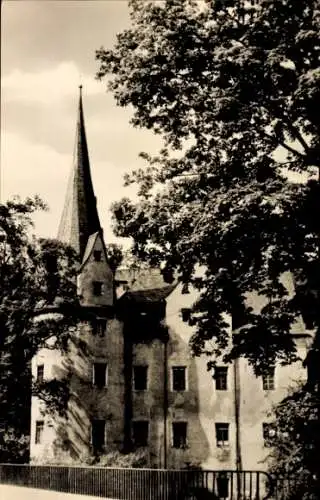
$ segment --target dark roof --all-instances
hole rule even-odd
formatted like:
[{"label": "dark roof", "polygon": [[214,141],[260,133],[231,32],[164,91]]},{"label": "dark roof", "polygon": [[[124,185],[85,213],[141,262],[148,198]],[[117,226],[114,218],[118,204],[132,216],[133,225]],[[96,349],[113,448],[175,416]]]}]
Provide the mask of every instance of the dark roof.
[{"label": "dark roof", "polygon": [[144,290],[136,290],[127,292],[122,296],[121,300],[131,300],[138,303],[152,303],[159,302],[167,298],[169,294],[173,291],[177,284],[173,284],[159,288],[148,289]]},{"label": "dark roof", "polygon": [[115,279],[120,282],[124,283],[124,282],[128,283],[130,290],[138,291],[142,290],[153,289],[158,289],[166,287],[169,284],[165,282],[161,273],[160,269],[150,267],[144,264],[141,264],[141,267],[137,268],[135,266],[131,266],[129,262],[128,264],[117,269]]}]

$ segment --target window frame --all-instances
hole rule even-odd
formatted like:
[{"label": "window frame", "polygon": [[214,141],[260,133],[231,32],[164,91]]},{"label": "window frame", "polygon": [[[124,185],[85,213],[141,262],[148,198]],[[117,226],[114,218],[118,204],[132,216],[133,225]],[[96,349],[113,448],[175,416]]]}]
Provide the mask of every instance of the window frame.
[{"label": "window frame", "polygon": [[[179,392],[177,393],[186,392],[188,389],[188,379],[187,366],[185,365],[173,365],[171,368],[171,390],[174,392]],[[184,388],[182,389],[174,387],[178,384],[175,384],[176,380],[175,379],[175,373],[179,370],[183,370],[184,376]]]},{"label": "window frame", "polygon": [[[107,439],[106,438],[106,420],[104,419],[100,419],[96,418],[91,420],[91,445],[93,449],[94,452],[103,452],[105,448]],[[103,442],[97,446],[95,446],[94,430],[95,424],[97,424],[98,422],[99,424],[103,423],[103,433],[102,431]]]},{"label": "window frame", "polygon": [[230,437],[229,432],[230,424],[226,422],[216,422],[215,424],[216,442],[216,446],[220,448],[228,448],[230,445]]},{"label": "window frame", "polygon": [[[149,422],[150,421],[141,419],[142,420],[133,420],[132,423],[132,440],[135,447],[139,448],[143,447],[147,447],[149,444]],[[140,424],[143,428],[144,425],[145,427],[144,431],[146,431],[146,435],[144,436],[146,439],[139,443],[139,440],[136,440],[135,437],[137,428]]]},{"label": "window frame", "polygon": [[262,374],[262,385],[263,391],[274,391],[275,389],[275,366],[271,367],[263,373]]},{"label": "window frame", "polygon": [[[136,392],[140,392],[147,391],[148,389],[148,365],[143,364],[139,365],[137,364],[133,366],[133,390]],[[136,375],[136,371],[140,370],[138,369],[144,370],[145,374],[145,377],[144,382],[145,380],[144,388],[137,388],[136,385],[137,378]]]},{"label": "window frame", "polygon": [[35,438],[34,440],[35,444],[42,444],[42,442],[44,431],[44,420],[36,420],[35,425]]},{"label": "window frame", "polygon": [[36,382],[39,383],[43,383],[44,379],[44,363],[40,364],[38,364],[36,368]]},{"label": "window frame", "polygon": [[[92,280],[92,292],[95,297],[99,297],[103,296],[103,282],[98,280],[94,280],[93,282]],[[99,286],[99,288],[96,287]]]},{"label": "window frame", "polygon": [[[186,449],[188,446],[188,422],[186,421],[181,420],[181,421],[177,420],[179,421],[173,421],[172,424],[172,448],[179,449]],[[179,428],[180,425],[180,429],[184,429],[184,433],[180,433],[177,437],[177,431]],[[178,439],[180,442],[180,444],[177,443]]]},{"label": "window frame", "polygon": [[[228,389],[228,367],[222,366],[216,366],[215,369],[214,377],[213,377],[215,381],[215,390],[218,391],[227,391]],[[220,371],[220,373],[217,372]]]},{"label": "window frame", "polygon": [[183,322],[188,323],[190,322],[191,314],[191,308],[186,307],[182,307],[180,311],[181,311],[181,317]]},{"label": "window frame", "polygon": [[101,262],[102,260],[102,250],[93,250],[93,254],[94,262]]},{"label": "window frame", "polygon": [[95,318],[93,322],[92,320],[92,330],[94,334],[94,335],[98,335],[100,337],[104,337],[105,333],[106,333],[107,323],[107,319],[105,318]]},{"label": "window frame", "polygon": [[[100,389],[107,387],[108,381],[108,365],[106,361],[94,361],[92,367],[92,385],[97,388]],[[96,367],[98,367],[99,366],[104,366],[104,381],[103,385],[97,383],[97,374]]]}]

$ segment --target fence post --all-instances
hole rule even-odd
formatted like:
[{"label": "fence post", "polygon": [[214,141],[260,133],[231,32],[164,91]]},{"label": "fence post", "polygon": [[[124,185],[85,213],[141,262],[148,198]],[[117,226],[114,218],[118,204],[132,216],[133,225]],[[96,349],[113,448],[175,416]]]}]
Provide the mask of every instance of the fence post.
[{"label": "fence post", "polygon": [[229,496],[229,480],[228,476],[226,472],[221,472],[218,474],[217,481],[217,489],[219,498],[224,499],[228,498]]}]

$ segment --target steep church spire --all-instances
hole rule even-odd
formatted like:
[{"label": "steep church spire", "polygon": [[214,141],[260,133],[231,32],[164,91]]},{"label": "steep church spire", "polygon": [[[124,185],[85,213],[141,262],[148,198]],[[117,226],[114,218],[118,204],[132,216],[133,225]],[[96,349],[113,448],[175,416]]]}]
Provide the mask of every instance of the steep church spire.
[{"label": "steep church spire", "polygon": [[80,258],[82,259],[90,235],[97,232],[101,232],[101,228],[96,205],[96,199],[93,188],[90,170],[90,166],[88,150],[85,130],[82,99],[82,84],[80,88],[78,114],[74,154],[72,171],[69,180],[65,202],[58,232],[58,239],[69,244],[80,254]]}]

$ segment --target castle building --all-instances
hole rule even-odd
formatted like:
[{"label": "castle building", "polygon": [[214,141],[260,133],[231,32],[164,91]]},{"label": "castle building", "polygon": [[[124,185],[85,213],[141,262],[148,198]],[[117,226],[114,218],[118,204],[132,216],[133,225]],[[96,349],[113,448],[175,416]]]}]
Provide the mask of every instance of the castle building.
[{"label": "castle building", "polygon": [[[115,277],[108,263],[103,232],[100,224],[91,176],[83,113],[82,97],[80,93],[74,161],[57,239],[70,244],[79,253],[81,260],[77,286],[81,309],[78,326],[75,332],[71,333],[68,352],[62,353],[49,347],[41,349],[32,361],[32,375],[35,380],[67,379],[71,388],[66,417],[53,417],[46,413],[42,402],[33,396],[31,412],[31,463],[82,464],[91,456],[119,451],[144,450],[148,467],[177,469],[193,466],[217,470],[226,469],[265,470],[268,449],[264,443],[270,430],[268,411],[287,394],[288,387],[294,385],[297,379],[306,379],[306,371],[301,361],[289,366],[274,366],[262,377],[256,377],[245,359],[240,359],[226,365],[218,360],[214,374],[207,370],[207,357],[192,357],[188,343],[193,331],[187,320],[189,311],[196,297],[195,291],[185,295],[180,285],[164,283],[159,272],[146,269],[132,280],[130,269],[119,271]],[[293,330],[299,356],[305,359],[310,337],[302,322],[296,324]],[[261,298],[252,297],[252,307],[261,308]]]}]

